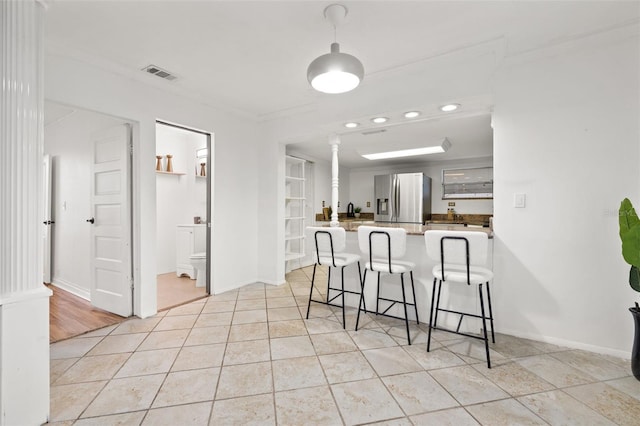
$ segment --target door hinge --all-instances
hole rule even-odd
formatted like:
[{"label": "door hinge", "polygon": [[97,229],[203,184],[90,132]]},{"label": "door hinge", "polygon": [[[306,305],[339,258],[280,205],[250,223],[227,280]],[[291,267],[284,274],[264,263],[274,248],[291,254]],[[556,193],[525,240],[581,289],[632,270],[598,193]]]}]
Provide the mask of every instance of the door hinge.
[{"label": "door hinge", "polygon": [[134,280],[132,279],[130,279],[130,289],[133,290],[134,290]]},{"label": "door hinge", "polygon": [[133,145],[131,142],[129,145],[129,151],[130,155],[133,155],[133,150],[134,152]]}]

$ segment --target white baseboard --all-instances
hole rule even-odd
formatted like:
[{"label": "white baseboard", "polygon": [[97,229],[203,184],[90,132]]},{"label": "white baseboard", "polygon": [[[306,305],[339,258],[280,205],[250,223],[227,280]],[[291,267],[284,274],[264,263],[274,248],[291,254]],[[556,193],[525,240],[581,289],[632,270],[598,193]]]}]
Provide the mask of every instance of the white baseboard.
[{"label": "white baseboard", "polygon": [[278,286],[286,283],[286,280],[279,281],[273,280],[262,279],[258,279],[257,282],[261,282],[269,285]]},{"label": "white baseboard", "polygon": [[230,291],[236,290],[244,286],[249,284],[253,284],[257,282],[262,282],[264,281],[260,281],[250,280],[250,281],[234,283],[228,286],[227,286],[220,288],[212,288],[211,294],[220,294],[225,292]]},{"label": "white baseboard", "polygon": [[53,277],[51,284],[74,295],[86,300],[90,302],[90,291],[75,284],[58,278]]},{"label": "white baseboard", "polygon": [[500,328],[497,332],[521,338],[524,338],[550,344],[567,347],[573,349],[578,349],[601,354],[614,356],[620,358],[628,360],[630,359],[630,351],[619,350],[610,348],[593,345],[575,341],[555,337],[543,336],[536,334]]}]

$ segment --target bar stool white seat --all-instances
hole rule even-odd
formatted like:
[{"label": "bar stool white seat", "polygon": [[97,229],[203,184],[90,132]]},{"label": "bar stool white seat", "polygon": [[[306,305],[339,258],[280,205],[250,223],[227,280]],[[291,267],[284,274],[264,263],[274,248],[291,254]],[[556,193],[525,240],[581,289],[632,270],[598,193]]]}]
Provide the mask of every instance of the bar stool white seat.
[{"label": "bar stool white seat", "polygon": [[[359,226],[358,231],[358,238],[360,250],[370,259],[366,263],[362,283],[362,291],[356,323],[356,332],[358,328],[361,309],[367,312],[364,297],[364,287],[368,270],[378,273],[377,282],[376,314],[399,319],[404,319],[406,328],[408,344],[411,345],[411,340],[407,310],[407,306],[414,306],[416,321],[419,325],[418,309],[417,309],[413,276],[414,263],[402,260],[406,251],[406,230],[402,228]],[[402,291],[402,300],[398,300],[380,297],[381,273],[400,274],[400,283]],[[413,303],[407,302],[404,279],[404,273],[410,273]],[[402,303],[404,310],[404,318],[386,314],[396,303]],[[390,304],[384,311],[380,312],[379,306],[381,300]]]},{"label": "bar stool white seat", "polygon": [[[354,294],[360,296],[362,287],[360,263],[361,258],[359,254],[348,253],[344,252],[346,245],[346,233],[344,228],[338,227],[306,227],[306,233],[309,241],[313,241],[315,245],[315,251],[314,255],[315,259],[306,317],[308,320],[311,302],[341,307],[342,311],[343,328],[346,328],[345,311],[345,293]],[[328,267],[327,290],[326,301],[312,299],[315,282],[316,269],[319,265]],[[360,285],[360,291],[345,290],[344,285],[344,268],[353,264],[358,264],[358,281]],[[341,274],[341,288],[331,286],[331,268],[340,268]],[[333,301],[341,296],[341,305],[334,304]],[[331,291],[338,292],[331,298]]]},{"label": "bar stool white seat", "polygon": [[[455,231],[431,230],[424,233],[427,254],[429,258],[439,263],[431,269],[434,276],[427,347],[428,352],[430,348],[431,330],[441,330],[479,339],[484,341],[488,368],[491,368],[486,319],[490,321],[492,341],[495,343],[493,320],[489,283],[493,277],[493,272],[485,267],[487,259],[488,247],[488,236],[485,232],[475,231]],[[440,297],[443,283],[459,283],[478,286],[481,315],[440,308]],[[483,336],[460,332],[462,321],[465,316],[481,318],[483,326]],[[459,314],[460,318],[456,330],[437,327],[438,312],[445,312]],[[482,287],[486,285],[489,315],[486,315]],[[436,298],[436,282],[438,283]]]}]

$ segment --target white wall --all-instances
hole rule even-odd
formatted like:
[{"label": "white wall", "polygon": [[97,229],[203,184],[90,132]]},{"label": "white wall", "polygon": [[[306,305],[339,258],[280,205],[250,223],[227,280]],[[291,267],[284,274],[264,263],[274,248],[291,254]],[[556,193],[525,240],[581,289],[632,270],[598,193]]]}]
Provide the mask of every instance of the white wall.
[{"label": "white wall", "polygon": [[92,157],[92,135],[101,130],[123,123],[123,121],[112,117],[80,109],[77,109],[44,127],[44,152],[52,157],[52,217],[55,223],[52,227],[52,283],[72,293],[89,300],[91,279],[90,270],[90,224],[85,221],[92,216],[90,203],[91,189]]},{"label": "white wall", "polygon": [[[572,41],[558,47],[509,59],[496,79],[494,121],[495,235],[495,283],[492,288],[497,329],[502,332],[604,352],[629,356],[632,339],[632,320],[627,310],[638,297],[628,286],[628,266],[622,259],[618,234],[617,211],[620,202],[625,196],[640,206],[639,81],[639,56],[638,23],[584,40]],[[514,193],[526,193],[526,209],[514,209],[512,202]]]},{"label": "white wall", "polygon": [[213,165],[212,266],[211,273],[213,292],[219,292],[255,281],[257,276],[258,231],[257,227],[259,178],[260,172],[256,166],[260,143],[256,125],[253,120],[209,106],[199,101],[171,93],[171,85],[163,80],[155,81],[153,76],[140,76],[139,71],[130,71],[126,77],[105,69],[98,60],[73,53],[77,59],[72,59],[70,53],[59,47],[48,46],[45,56],[45,98],[129,119],[134,122],[134,209],[135,313],[141,317],[156,313],[156,222],[155,119],[161,119],[214,133]]},{"label": "white wall", "polygon": [[[493,165],[491,159],[471,159],[467,160],[452,161],[444,163],[418,165],[355,169],[350,169],[350,186],[349,190],[354,206],[362,206],[362,212],[374,212],[375,203],[374,194],[374,176],[376,175],[400,172],[421,172],[432,178],[432,213],[446,214],[448,200],[442,200],[442,169],[484,167]],[[456,204],[454,208],[457,214],[493,214],[493,200],[453,200]],[[371,202],[370,207],[366,207],[367,201]]]},{"label": "white wall", "polygon": [[157,265],[157,273],[161,274],[176,271],[176,226],[180,224],[192,224],[194,216],[199,216],[204,222],[206,218],[206,179],[196,176],[200,171],[200,167],[196,158],[196,149],[206,148],[207,141],[205,135],[159,124],[156,127],[156,155],[163,155],[162,164],[163,170],[166,170],[166,154],[173,155],[172,162],[174,172],[186,173],[182,175],[156,174],[156,231],[157,243],[156,247]]}]

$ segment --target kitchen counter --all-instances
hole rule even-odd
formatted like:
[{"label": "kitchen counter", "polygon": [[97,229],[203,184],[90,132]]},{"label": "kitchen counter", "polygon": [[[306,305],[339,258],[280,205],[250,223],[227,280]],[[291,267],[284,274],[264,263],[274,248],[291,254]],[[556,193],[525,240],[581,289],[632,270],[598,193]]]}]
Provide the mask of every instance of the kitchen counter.
[{"label": "kitchen counter", "polygon": [[[340,226],[349,232],[353,232],[357,231],[358,227],[362,225],[373,226],[399,228],[404,228],[407,232],[408,235],[421,235],[428,230],[446,230],[467,231],[484,232],[491,238],[494,236],[490,228],[472,226],[465,226],[464,224],[438,223],[431,223],[426,225],[402,223],[403,224],[393,223],[386,223],[370,221],[348,220],[350,221],[339,222]],[[319,226],[329,226],[329,222],[320,222]]]}]

